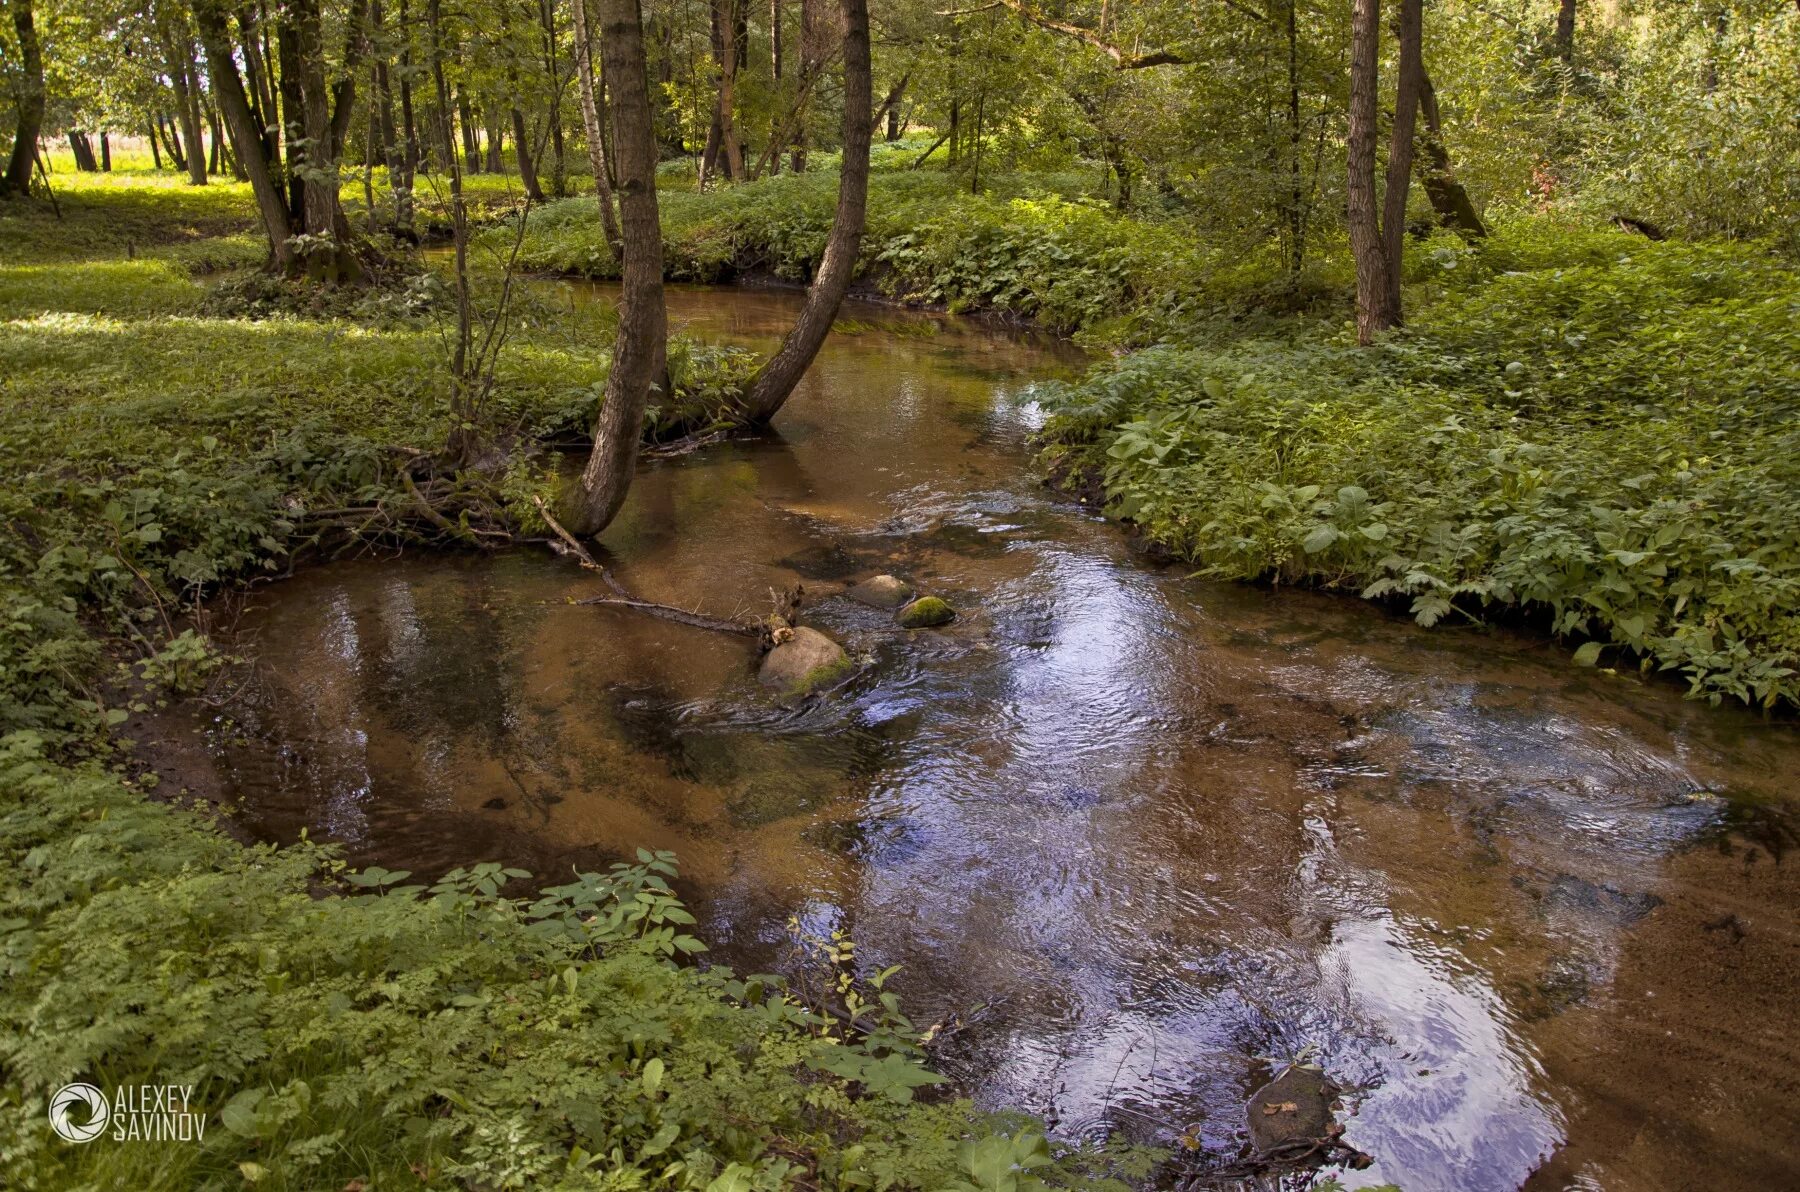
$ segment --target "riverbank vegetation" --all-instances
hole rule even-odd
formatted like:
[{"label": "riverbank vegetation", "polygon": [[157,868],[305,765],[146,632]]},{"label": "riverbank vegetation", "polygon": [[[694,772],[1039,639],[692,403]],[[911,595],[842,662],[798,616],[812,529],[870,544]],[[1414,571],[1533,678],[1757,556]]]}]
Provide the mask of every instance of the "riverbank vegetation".
[{"label": "riverbank vegetation", "polygon": [[[484,550],[554,538],[600,534],[625,500],[643,437],[756,430],[775,417],[855,284],[895,300],[1031,321],[1113,355],[1047,398],[1046,463],[1190,566],[1217,577],[1319,585],[1396,603],[1424,624],[1523,615],[1568,640],[1574,662],[1673,670],[1699,695],[1772,707],[1800,703],[1800,283],[1800,139],[1793,136],[1800,16],[1789,4],[1504,4],[1495,12],[1352,5],[1031,5],[667,5],[280,3],[230,11],[208,0],[135,9],[11,0],[3,61],[13,145],[0,186],[0,619],[0,1159],[24,1187],[1023,1187],[1141,1176],[1144,1156],[1053,1148],[1032,1122],[982,1114],[936,1089],[922,1038],[868,973],[835,970],[823,1000],[701,968],[662,855],[517,901],[496,867],[448,875],[348,874],[323,846],[245,847],[172,804],[109,730],[168,701],[214,697],[227,664],[204,638],[206,598],[338,552],[404,544]],[[192,1083],[212,1122],[204,1146],[70,1149],[43,1128],[48,1093],[78,1076],[99,1084]],[[810,285],[804,314],[767,359],[667,338],[661,283],[764,276]],[[567,305],[519,283],[521,270],[626,279],[621,311]],[[581,478],[560,481],[545,446],[590,450]]]}]

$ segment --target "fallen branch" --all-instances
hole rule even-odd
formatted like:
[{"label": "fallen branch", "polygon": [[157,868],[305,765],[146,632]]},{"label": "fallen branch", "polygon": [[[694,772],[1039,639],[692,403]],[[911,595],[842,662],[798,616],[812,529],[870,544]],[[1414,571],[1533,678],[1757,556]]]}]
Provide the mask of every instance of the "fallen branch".
[{"label": "fallen branch", "polygon": [[670,606],[623,596],[611,597],[597,596],[574,601],[576,605],[619,607],[628,608],[688,626],[741,636],[756,637],[761,636],[761,629],[755,625],[718,618]]}]

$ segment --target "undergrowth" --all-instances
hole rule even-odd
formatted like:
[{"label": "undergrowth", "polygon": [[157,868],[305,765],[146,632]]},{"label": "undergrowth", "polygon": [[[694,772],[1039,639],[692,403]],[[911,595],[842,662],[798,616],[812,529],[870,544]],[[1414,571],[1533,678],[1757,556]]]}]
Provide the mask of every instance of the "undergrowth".
[{"label": "undergrowth", "polygon": [[1767,706],[1800,703],[1800,390],[1800,274],[1758,244],[1666,244],[1527,221],[1508,225],[1476,249],[1442,236],[1413,255],[1414,322],[1373,350],[1356,349],[1336,327],[1290,327],[1280,339],[1228,334],[1171,343],[1106,364],[1049,399],[1048,456],[1066,469],[1100,476],[1113,514],[1130,519],[1205,575],[1314,585],[1403,601],[1421,624],[1512,609],[1545,614],[1552,631],[1577,643],[1576,662],[1633,664],[1681,673],[1694,694]]}]

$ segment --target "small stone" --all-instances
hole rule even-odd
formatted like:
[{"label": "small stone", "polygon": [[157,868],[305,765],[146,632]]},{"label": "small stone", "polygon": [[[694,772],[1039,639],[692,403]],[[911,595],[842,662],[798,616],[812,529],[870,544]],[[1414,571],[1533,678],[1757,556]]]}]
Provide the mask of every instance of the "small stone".
[{"label": "small stone", "polygon": [[841,678],[851,670],[850,660],[840,645],[819,631],[803,626],[792,628],[792,636],[764,656],[758,677],[764,685],[781,689],[784,695],[791,697],[804,696]]},{"label": "small stone", "polygon": [[1267,1152],[1296,1140],[1314,1140],[1327,1138],[1333,1125],[1331,1105],[1340,1090],[1320,1072],[1294,1065],[1253,1094],[1248,1107],[1248,1124],[1253,1143],[1259,1152]]},{"label": "small stone", "polygon": [[891,575],[881,574],[856,584],[847,590],[846,595],[851,599],[868,606],[883,609],[895,609],[911,600],[914,593],[911,586]]},{"label": "small stone", "polygon": [[910,629],[934,627],[947,624],[956,618],[955,610],[946,602],[938,597],[926,596],[915,600],[898,611],[897,618],[901,626]]}]

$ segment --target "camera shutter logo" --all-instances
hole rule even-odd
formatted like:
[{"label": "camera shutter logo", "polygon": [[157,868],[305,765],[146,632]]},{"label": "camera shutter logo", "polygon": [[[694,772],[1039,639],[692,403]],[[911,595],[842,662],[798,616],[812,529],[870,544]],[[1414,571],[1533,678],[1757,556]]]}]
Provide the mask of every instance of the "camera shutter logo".
[{"label": "camera shutter logo", "polygon": [[50,1100],[49,1109],[50,1125],[59,1136],[72,1143],[86,1143],[101,1135],[106,1130],[111,1114],[109,1103],[100,1089],[85,1083],[74,1083],[57,1090]]}]

